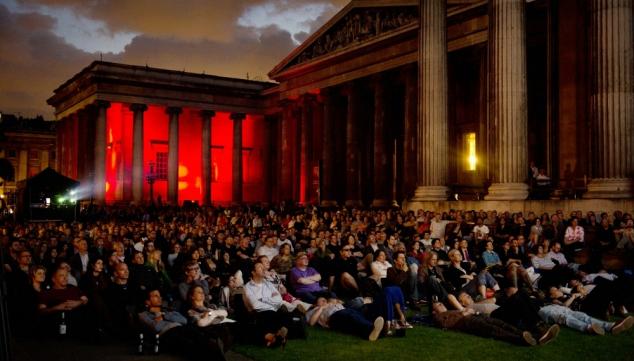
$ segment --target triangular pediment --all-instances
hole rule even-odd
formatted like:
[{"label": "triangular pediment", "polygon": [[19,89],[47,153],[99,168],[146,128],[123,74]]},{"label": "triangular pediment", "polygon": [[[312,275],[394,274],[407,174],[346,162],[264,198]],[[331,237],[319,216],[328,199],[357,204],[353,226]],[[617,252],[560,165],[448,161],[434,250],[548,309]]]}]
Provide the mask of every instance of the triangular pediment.
[{"label": "triangular pediment", "polygon": [[270,78],[275,79],[277,75],[282,73],[289,69],[319,60],[332,54],[339,53],[373,40],[380,37],[387,36],[391,33],[397,33],[399,30],[418,23],[418,0],[353,0],[330,20],[293,51],[268,74]]}]

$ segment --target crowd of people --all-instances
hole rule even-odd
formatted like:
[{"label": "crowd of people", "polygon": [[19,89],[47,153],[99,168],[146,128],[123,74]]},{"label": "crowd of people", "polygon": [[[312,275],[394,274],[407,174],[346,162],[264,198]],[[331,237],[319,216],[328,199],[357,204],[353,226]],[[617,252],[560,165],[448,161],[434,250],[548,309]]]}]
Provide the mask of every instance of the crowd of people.
[{"label": "crowd of people", "polygon": [[437,326],[524,345],[544,344],[556,338],[561,325],[592,335],[617,334],[634,326],[634,318],[627,313],[634,305],[634,225],[631,214],[580,212],[544,214],[465,210],[444,212],[338,208],[320,209],[313,207],[291,208],[282,204],[277,207],[244,206],[228,208],[206,207],[87,207],[76,222],[23,223],[5,222],[2,228],[3,267],[6,276],[12,331],[17,336],[46,336],[70,333],[91,341],[109,333],[134,343],[140,331],[160,335],[161,346],[194,359],[213,358],[221,359],[236,337],[268,347],[284,346],[289,338],[305,336],[306,325],[317,325],[375,341],[380,337],[403,334],[411,326],[407,311],[428,308],[430,317]]}]

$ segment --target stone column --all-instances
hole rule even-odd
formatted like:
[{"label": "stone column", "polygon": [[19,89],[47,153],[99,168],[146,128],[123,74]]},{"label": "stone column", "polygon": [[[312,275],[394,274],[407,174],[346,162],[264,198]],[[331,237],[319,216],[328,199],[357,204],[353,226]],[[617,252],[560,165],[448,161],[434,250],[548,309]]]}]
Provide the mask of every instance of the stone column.
[{"label": "stone column", "polygon": [[419,103],[419,164],[418,186],[415,192],[413,201],[441,201],[447,199],[448,163],[448,99],[446,21],[446,0],[423,0],[420,5],[421,17],[419,53],[419,80],[420,84]]},{"label": "stone column", "polygon": [[298,203],[300,199],[300,194],[301,160],[300,148],[301,144],[301,125],[302,110],[299,104],[296,103],[293,109],[291,119],[294,124],[289,124],[291,131],[289,140],[289,148],[291,164],[291,198],[294,203]]},{"label": "stone column", "polygon": [[333,183],[333,174],[335,165],[334,152],[335,145],[334,140],[334,123],[335,101],[332,88],[321,89],[320,95],[323,101],[323,137],[322,160],[320,176],[320,203],[322,207],[332,207],[337,205],[334,194]]},{"label": "stone column", "polygon": [[386,121],[385,86],[382,76],[378,75],[373,79],[374,95],[374,160],[373,191],[374,195],[372,205],[372,207],[385,207],[390,206],[390,184],[388,184],[387,177],[390,172],[388,168],[388,148],[386,142],[386,134],[385,125]]},{"label": "stone column", "polygon": [[178,178],[179,142],[179,116],[182,111],[182,109],[178,107],[168,107],[166,111],[169,116],[168,154],[167,178],[167,203],[174,206],[178,205]]},{"label": "stone column", "polygon": [[212,180],[211,171],[211,149],[212,129],[211,122],[216,113],[212,110],[202,110],[200,114],[202,123],[202,142],[201,147],[202,189],[201,189],[203,197],[202,202],[203,205],[207,206],[211,205],[211,201],[212,197],[211,192],[211,184]]},{"label": "stone column", "polygon": [[417,172],[418,156],[417,139],[418,103],[418,86],[416,69],[415,65],[404,67],[402,75],[404,79],[405,87],[404,120],[404,124],[403,167],[403,195],[408,196],[415,189],[417,180]]},{"label": "stone column", "polygon": [[106,154],[106,138],[107,116],[107,110],[110,106],[110,103],[106,101],[98,101],[94,104],[97,106],[97,117],[95,133],[95,171],[93,195],[94,199],[97,204],[105,204],[105,180],[106,176],[105,172]]},{"label": "stone column", "polygon": [[633,178],[634,174],[634,47],[633,2],[629,0],[592,0],[591,5],[591,57],[592,71],[591,102],[593,159],[592,178],[584,198],[632,198],[634,194]]},{"label": "stone column", "polygon": [[301,184],[300,190],[301,194],[300,198],[304,204],[310,203],[311,178],[312,150],[311,142],[313,119],[313,107],[315,99],[314,95],[308,94],[304,96],[301,117],[300,154],[300,186]]},{"label": "stone column", "polygon": [[263,160],[265,165],[264,170],[264,189],[268,191],[265,192],[265,201],[270,204],[275,199],[275,191],[273,188],[275,171],[277,168],[277,157],[273,156],[275,152],[273,147],[276,147],[275,139],[276,141],[277,117],[270,115],[264,117],[265,127],[264,141],[265,141]]},{"label": "stone column", "polygon": [[143,199],[144,167],[144,113],[147,109],[146,104],[131,104],[130,109],[133,113],[133,148],[132,171],[132,198],[135,204],[140,205]]},{"label": "stone column", "polygon": [[294,104],[290,101],[285,101],[282,105],[282,113],[280,137],[281,150],[280,175],[279,185],[281,186],[280,191],[280,197],[282,201],[287,201],[293,198],[292,192],[293,188],[292,177],[292,162],[291,145],[292,143],[291,124],[293,116],[293,110]]},{"label": "stone column", "polygon": [[81,109],[76,114],[78,133],[78,137],[76,140],[78,149],[77,170],[77,177],[82,183],[87,182],[86,175],[88,167],[88,162],[87,155],[90,149],[92,151],[94,146],[92,138],[86,131],[87,129],[87,124],[89,121],[86,109]]},{"label": "stone column", "polygon": [[242,149],[242,122],[246,116],[244,113],[232,113],[230,117],[233,122],[233,141],[232,164],[232,174],[233,178],[232,187],[232,202],[237,203],[241,203],[243,200],[243,172]]},{"label": "stone column", "polygon": [[349,207],[353,207],[361,205],[360,166],[359,131],[358,123],[361,109],[361,94],[358,83],[353,81],[347,84],[343,89],[343,93],[347,98],[346,138],[346,196],[345,205]]},{"label": "stone column", "polygon": [[527,100],[525,10],[525,0],[492,0],[490,4],[489,47],[491,63],[490,75],[491,105],[490,111],[493,127],[495,150],[492,155],[494,180],[488,191],[487,200],[525,200],[528,195],[528,187],[526,183],[528,165],[527,158]]}]

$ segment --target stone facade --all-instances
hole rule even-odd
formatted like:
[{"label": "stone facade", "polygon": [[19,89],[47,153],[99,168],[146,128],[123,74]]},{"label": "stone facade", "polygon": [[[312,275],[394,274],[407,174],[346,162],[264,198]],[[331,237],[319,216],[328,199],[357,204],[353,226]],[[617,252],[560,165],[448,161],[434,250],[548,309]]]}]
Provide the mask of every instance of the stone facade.
[{"label": "stone facade", "polygon": [[[191,122],[193,111],[199,121],[193,167],[200,169],[198,201],[218,202],[214,177],[232,168],[228,203],[255,200],[269,202],[289,201],[309,204],[383,207],[401,203],[411,209],[451,207],[548,210],[622,206],[631,209],[632,187],[632,100],[632,16],[631,1],[591,1],[589,8],[573,0],[505,0],[475,1],[353,0],[270,71],[269,77],[277,83],[265,83],[97,62],[58,88],[49,101],[61,121],[85,113],[98,127],[97,145],[108,153],[109,140],[101,144],[100,101],[123,104],[130,110],[135,145],[141,140],[137,127],[153,127],[147,116],[154,108],[182,110],[184,115],[171,111],[158,122],[168,127],[151,142],[168,157],[167,201],[174,204],[183,201],[182,161],[191,152],[178,131]],[[146,188],[137,184],[149,171],[138,163],[147,147],[130,146],[130,183],[114,199],[125,201],[147,201]],[[552,188],[538,190],[528,174],[531,161],[551,177]],[[229,163],[219,168],[207,147],[231,154]],[[249,177],[256,173],[262,193],[249,200]],[[214,146],[214,138],[224,123],[231,142]],[[260,127],[253,147],[245,143],[253,123]],[[241,164],[258,153],[263,163],[253,169]],[[95,82],[92,74],[116,75],[117,81]],[[95,150],[95,173],[101,177],[102,151]],[[580,198],[616,198],[616,203],[572,200]],[[588,24],[589,33],[570,31]],[[215,120],[222,113],[229,123]],[[449,197],[465,201],[449,202]]]}]

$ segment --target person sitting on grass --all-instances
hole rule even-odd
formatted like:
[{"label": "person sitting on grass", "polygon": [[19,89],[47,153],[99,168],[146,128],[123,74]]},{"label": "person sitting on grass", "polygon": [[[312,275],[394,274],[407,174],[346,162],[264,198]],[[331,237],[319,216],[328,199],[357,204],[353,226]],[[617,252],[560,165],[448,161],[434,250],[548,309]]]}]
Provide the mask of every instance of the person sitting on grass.
[{"label": "person sitting on grass", "polygon": [[318,297],[334,297],[334,295],[325,288],[320,285],[321,277],[320,273],[313,268],[308,266],[309,262],[308,258],[305,252],[298,252],[296,259],[296,266],[291,269],[290,274],[290,282],[297,296],[302,300],[308,303],[314,303]]},{"label": "person sitting on grass", "polygon": [[245,305],[247,309],[254,312],[256,339],[262,340],[267,347],[283,346],[286,342],[288,330],[285,326],[288,322],[288,313],[280,312],[283,301],[280,293],[275,285],[265,279],[265,266],[261,263],[255,263],[252,272],[252,279],[245,286]]},{"label": "person sitting on grass", "polygon": [[488,271],[484,270],[480,271],[477,275],[470,270],[463,268],[461,251],[454,249],[449,252],[449,257],[451,261],[451,265],[444,273],[445,278],[454,288],[458,292],[463,291],[476,298],[486,299],[486,288],[489,287],[496,291],[501,290],[497,282]]},{"label": "person sitting on grass", "polygon": [[68,284],[68,278],[69,274],[67,268],[59,266],[53,273],[51,278],[52,288],[39,293],[38,309],[49,329],[53,329],[60,320],[63,314],[64,322],[69,323],[69,331],[74,332],[79,335],[83,332],[87,331],[88,321],[88,311],[85,306],[88,302],[88,298],[81,292],[79,288]]},{"label": "person sitting on grass", "polygon": [[370,341],[376,341],[382,332],[384,324],[384,320],[382,316],[377,317],[372,321],[367,319],[362,312],[354,308],[348,308],[344,306],[342,301],[334,298],[327,300],[323,297],[319,297],[314,306],[306,314],[306,318],[309,325],[313,326],[316,324],[337,331],[357,335]]},{"label": "person sitting on grass", "polygon": [[[281,279],[280,275],[278,275],[276,271],[270,268],[271,264],[267,256],[262,256],[256,257],[256,262],[261,263],[264,267],[265,273],[265,280],[274,285],[279,292],[282,298],[282,306],[286,308],[287,311],[292,312],[296,309],[302,313],[305,313],[307,309],[311,307],[311,304],[303,301],[290,294]],[[287,247],[287,244],[282,245]]]},{"label": "person sitting on grass", "polygon": [[445,281],[442,269],[438,264],[439,260],[438,254],[434,251],[429,251],[424,254],[423,262],[419,268],[418,273],[418,281],[425,293],[429,302],[430,308],[434,299],[439,301],[446,305],[448,305],[457,310],[463,311],[464,307],[460,303],[454,294],[452,294],[453,288],[450,284]]},{"label": "person sitting on grass", "polygon": [[357,295],[359,292],[359,287],[358,276],[359,264],[357,260],[353,255],[354,249],[354,245],[346,244],[339,250],[338,255],[332,262],[332,274],[330,277],[330,281],[331,289],[337,293],[353,295]]},{"label": "person sitting on grass", "polygon": [[187,319],[182,315],[175,311],[167,311],[162,308],[163,303],[161,295],[158,289],[148,291],[145,302],[146,310],[139,314],[139,319],[146,328],[159,335],[160,343],[161,348],[170,352],[184,356],[191,360],[225,360],[224,355],[217,343],[211,340],[203,333],[198,331],[195,327],[187,325]]},{"label": "person sitting on grass", "polygon": [[217,340],[218,343],[222,342],[222,349],[224,353],[231,348],[233,341],[233,336],[231,330],[226,324],[235,322],[234,320],[227,318],[228,314],[227,310],[218,307],[212,304],[208,304],[205,300],[205,296],[204,289],[198,285],[193,285],[188,292],[188,297],[189,309],[187,313],[190,323],[199,327],[201,331],[211,338]]}]

